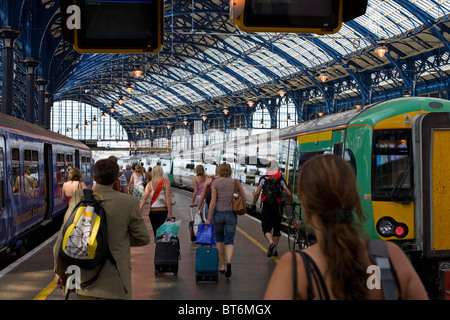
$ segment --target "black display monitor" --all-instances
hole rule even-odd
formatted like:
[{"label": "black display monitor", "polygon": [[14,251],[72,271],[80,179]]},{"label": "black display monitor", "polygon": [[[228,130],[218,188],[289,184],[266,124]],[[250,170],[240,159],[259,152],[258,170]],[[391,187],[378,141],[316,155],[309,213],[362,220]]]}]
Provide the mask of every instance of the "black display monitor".
[{"label": "black display monitor", "polygon": [[[66,11],[62,23],[64,27],[74,34],[69,35],[76,50],[82,53],[154,53],[161,50],[163,41],[164,13],[163,0],[79,0],[70,1],[65,1]],[[75,25],[74,17],[79,19]],[[69,19],[64,22],[64,18]]]},{"label": "black display monitor", "polygon": [[232,18],[234,22],[240,30],[248,32],[280,32],[303,33],[315,33],[319,34],[334,33],[338,32],[342,25],[342,21],[348,21],[356,17],[365,13],[367,5],[367,0],[231,0],[230,5],[235,7],[235,11],[231,10]]}]

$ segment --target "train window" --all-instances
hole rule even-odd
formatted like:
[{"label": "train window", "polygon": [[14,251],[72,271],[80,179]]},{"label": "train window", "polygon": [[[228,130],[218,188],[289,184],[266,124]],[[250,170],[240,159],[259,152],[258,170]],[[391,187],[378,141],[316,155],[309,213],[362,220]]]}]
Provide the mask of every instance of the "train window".
[{"label": "train window", "polygon": [[66,155],[66,163],[67,167],[71,167],[72,169],[73,165],[73,157],[74,159],[73,155],[69,154],[71,155],[67,154],[69,155]]},{"label": "train window", "polygon": [[386,130],[378,130],[374,131],[373,139],[372,184],[372,196],[373,200],[390,201],[411,201],[414,193],[413,188],[413,170],[411,161],[411,130],[399,129],[388,129]]},{"label": "train window", "polygon": [[38,151],[34,150],[30,150],[24,149],[24,186],[25,192],[30,192],[30,191],[39,187],[39,168],[38,155]]},{"label": "train window", "polygon": [[12,158],[11,156],[12,164],[11,162],[12,168],[12,178],[13,176],[12,183],[13,193],[17,194],[20,193],[20,185],[21,181],[20,176],[21,176],[20,171],[20,150],[17,148],[12,148]]},{"label": "train window", "polygon": [[5,206],[5,197],[4,193],[5,185],[5,175],[4,156],[4,152],[3,148],[0,148],[0,204],[3,209]]},{"label": "train window", "polygon": [[57,183],[64,183],[66,180],[66,176],[65,159],[65,155],[60,153],[57,153]]}]

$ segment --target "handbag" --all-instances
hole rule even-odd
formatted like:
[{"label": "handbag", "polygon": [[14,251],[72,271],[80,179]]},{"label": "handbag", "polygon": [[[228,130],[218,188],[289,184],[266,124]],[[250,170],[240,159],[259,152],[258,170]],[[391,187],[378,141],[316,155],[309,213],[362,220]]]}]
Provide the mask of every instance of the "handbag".
[{"label": "handbag", "polygon": [[235,180],[235,186],[232,200],[233,206],[233,211],[238,215],[243,215],[247,213],[246,207],[242,197],[239,193],[237,179],[233,179]]},{"label": "handbag", "polygon": [[[165,204],[167,205],[165,194],[164,192],[160,197],[160,201]],[[174,205],[176,204],[176,201],[175,194],[171,194],[171,204]],[[163,182],[163,183],[165,187],[165,183],[167,180],[165,179],[160,180],[165,182]]]},{"label": "handbag", "polygon": [[207,245],[211,245],[215,246],[216,244],[214,234],[214,224],[212,223],[208,226],[205,225],[205,223],[200,223],[198,226],[197,235],[196,239],[195,244]]}]

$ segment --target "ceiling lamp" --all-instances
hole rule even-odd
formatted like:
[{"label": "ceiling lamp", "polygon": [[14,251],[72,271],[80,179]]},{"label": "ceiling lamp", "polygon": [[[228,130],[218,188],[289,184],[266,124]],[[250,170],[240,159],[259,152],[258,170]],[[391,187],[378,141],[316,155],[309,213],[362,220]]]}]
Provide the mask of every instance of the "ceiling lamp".
[{"label": "ceiling lamp", "polygon": [[127,94],[131,94],[131,93],[134,89],[132,87],[131,83],[129,83],[126,88],[125,90],[129,93]]},{"label": "ceiling lamp", "polygon": [[378,44],[378,45],[375,50],[375,51],[381,59],[382,58],[383,58],[388,51],[388,50],[387,46],[386,46],[384,41],[380,41]]},{"label": "ceiling lamp", "polygon": [[103,110],[101,117],[101,118],[105,118],[106,116]]},{"label": "ceiling lamp", "polygon": [[86,127],[90,126],[89,125],[88,121],[86,119],[85,121],[85,125],[84,123],[85,127]]},{"label": "ceiling lamp", "polygon": [[93,123],[97,123],[97,120],[95,115],[92,121]]},{"label": "ceiling lamp", "polygon": [[187,120],[186,116],[183,120],[183,123],[186,127],[188,123],[188,118]]},{"label": "ceiling lamp", "polygon": [[286,91],[282,88],[280,88],[278,92],[278,94],[279,94],[282,99],[286,93]]},{"label": "ceiling lamp", "polygon": [[118,102],[119,104],[123,104],[124,102],[123,96],[119,96]]},{"label": "ceiling lamp", "polygon": [[223,112],[226,116],[229,112],[228,108],[225,107],[223,111]]},{"label": "ceiling lamp", "polygon": [[250,106],[248,107],[253,107],[254,103],[254,102],[250,100],[251,101],[249,101],[246,103]]},{"label": "ceiling lamp", "polygon": [[155,128],[153,127],[151,127],[150,131],[153,133],[155,130]]},{"label": "ceiling lamp", "polygon": [[113,103],[112,103],[110,108],[110,112],[113,113],[115,112],[115,108]]},{"label": "ceiling lamp", "polygon": [[319,77],[320,81],[323,83],[324,83],[328,80],[328,76],[326,70],[324,69],[322,69],[320,74]]},{"label": "ceiling lamp", "polygon": [[77,130],[79,130],[79,125],[77,123],[76,126],[75,130],[79,131]]},{"label": "ceiling lamp", "polygon": [[202,116],[201,116],[203,121],[206,121],[207,119],[207,117],[203,112]]},{"label": "ceiling lamp", "polygon": [[166,125],[167,129],[169,129],[170,131],[171,125],[169,123]]},{"label": "ceiling lamp", "polygon": [[262,128],[264,126],[264,122],[262,118],[261,120],[260,125]]},{"label": "ceiling lamp", "polygon": [[134,74],[136,78],[138,78],[142,75],[144,71],[142,69],[138,64],[135,69],[132,73]]},{"label": "ceiling lamp", "polygon": [[287,117],[287,122],[290,122],[292,120],[290,114],[288,114]]},{"label": "ceiling lamp", "polygon": [[320,111],[318,114],[320,118],[321,117],[323,116],[323,112]]}]

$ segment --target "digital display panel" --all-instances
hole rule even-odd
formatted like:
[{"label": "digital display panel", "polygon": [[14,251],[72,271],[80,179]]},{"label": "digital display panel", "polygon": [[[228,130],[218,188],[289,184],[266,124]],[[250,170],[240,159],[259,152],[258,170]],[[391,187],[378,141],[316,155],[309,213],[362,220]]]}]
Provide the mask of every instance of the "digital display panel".
[{"label": "digital display panel", "polygon": [[339,11],[340,1],[332,0],[246,0],[244,12],[244,25],[250,27],[254,26],[263,27],[276,27],[283,28],[287,27],[296,28],[316,28],[333,29],[339,27]]},{"label": "digital display panel", "polygon": [[81,11],[81,28],[76,30],[77,38],[77,48],[82,51],[86,48],[95,49],[108,49],[113,48],[114,52],[121,49],[127,50],[132,49],[140,49],[150,52],[162,44],[163,18],[161,0],[132,0],[128,1],[120,0],[80,0],[79,3]]}]

